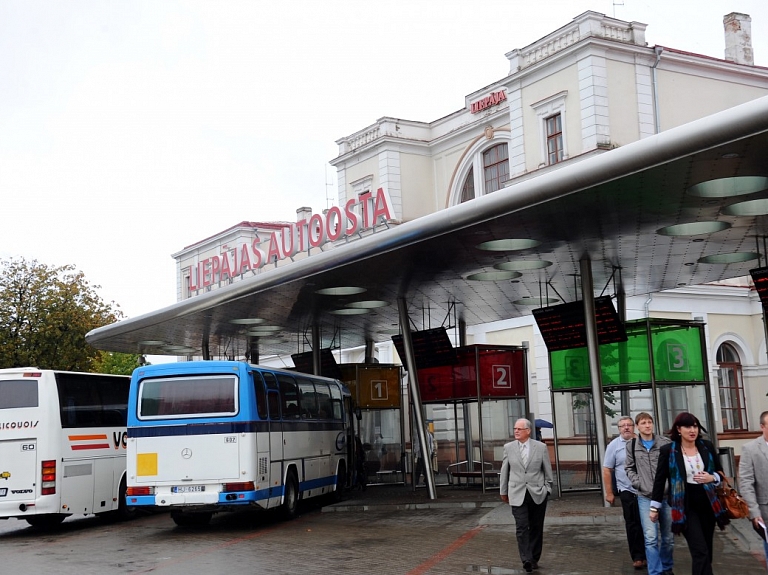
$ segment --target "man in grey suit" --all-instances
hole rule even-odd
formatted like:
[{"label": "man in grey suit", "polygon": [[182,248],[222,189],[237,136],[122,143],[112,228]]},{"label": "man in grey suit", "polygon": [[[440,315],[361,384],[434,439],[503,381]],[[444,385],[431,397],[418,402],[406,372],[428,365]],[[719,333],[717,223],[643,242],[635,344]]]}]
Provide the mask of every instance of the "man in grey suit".
[{"label": "man in grey suit", "polygon": [[[760,416],[761,436],[743,445],[739,466],[739,487],[741,495],[746,501],[749,507],[749,517],[756,530],[761,529],[768,524],[768,411],[764,411]],[[764,540],[764,545],[767,562],[768,560],[768,543]]]},{"label": "man in grey suit", "polygon": [[509,503],[516,523],[516,534],[519,552],[525,572],[531,572],[539,567],[538,562],[542,552],[543,529],[548,495],[552,491],[553,478],[548,449],[545,444],[530,438],[532,426],[528,419],[519,419],[515,422],[514,431],[515,440],[505,444],[500,479],[500,492],[502,501]]}]

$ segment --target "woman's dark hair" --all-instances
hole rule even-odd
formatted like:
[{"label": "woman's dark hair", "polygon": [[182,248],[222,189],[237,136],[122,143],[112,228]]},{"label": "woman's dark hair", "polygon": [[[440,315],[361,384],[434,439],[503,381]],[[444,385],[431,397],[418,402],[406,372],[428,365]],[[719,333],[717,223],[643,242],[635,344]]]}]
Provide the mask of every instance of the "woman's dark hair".
[{"label": "woman's dark hair", "polygon": [[701,423],[697,417],[691,413],[687,412],[681,412],[675,419],[670,430],[666,433],[673,441],[679,443],[681,440],[681,435],[678,428],[683,426],[688,427],[695,426],[699,428],[699,438],[701,438],[702,433],[706,433],[706,429],[701,424]]}]

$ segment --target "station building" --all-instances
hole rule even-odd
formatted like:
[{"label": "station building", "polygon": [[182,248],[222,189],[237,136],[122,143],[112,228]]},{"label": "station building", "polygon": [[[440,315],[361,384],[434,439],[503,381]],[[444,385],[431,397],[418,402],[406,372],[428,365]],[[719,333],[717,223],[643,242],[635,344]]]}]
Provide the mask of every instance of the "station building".
[{"label": "station building", "polygon": [[[463,108],[431,122],[386,117],[338,140],[338,156],[329,162],[337,169],[338,207],[319,215],[301,207],[294,222],[244,222],[175,253],[180,301],[355,240],[385,227],[393,227],[549,173],[768,94],[768,68],[754,65],[751,43],[751,19],[735,12],[724,17],[724,58],[689,53],[684,47],[649,46],[645,40],[646,24],[623,21],[589,11],[528,46],[507,52],[508,69],[503,78],[466,96]],[[626,319],[655,318],[701,322],[704,327],[708,379],[719,443],[736,449],[759,430],[759,414],[768,408],[768,365],[762,305],[750,279],[742,276],[718,283],[673,285],[668,291],[627,298],[621,311]],[[590,404],[571,393],[553,393],[547,347],[530,312],[521,304],[520,315],[489,324],[469,325],[463,333],[447,330],[456,343],[524,346],[528,349],[529,410],[533,417],[555,423],[564,461],[583,458],[591,417]],[[501,446],[512,434],[514,420],[525,413],[524,405],[513,401],[492,406],[483,415],[483,435],[495,446],[487,459],[500,460]],[[477,430],[472,414],[447,405],[427,407],[440,447],[451,445],[465,419]],[[372,347],[336,350],[340,364],[374,359],[385,364],[402,363],[387,334],[379,334]],[[609,418],[613,423],[621,413],[654,412],[649,390],[638,389],[616,398]],[[520,298],[540,296],[553,273],[546,266],[523,272],[537,275],[538,294],[527,283],[509,284]],[[329,237],[330,223],[347,209],[358,216],[359,226],[343,237]],[[661,427],[670,423],[675,410],[698,408],[685,395],[671,399],[656,416]],[[398,442],[397,421],[372,422],[377,433]],[[259,362],[290,365],[289,357],[260,355]],[[284,241],[282,237],[292,238],[290,248],[271,251],[270,242]],[[573,290],[558,295],[563,302],[580,299],[575,282]],[[253,349],[226,350],[235,357],[253,357]],[[669,262],[688,266],[684,254],[675,254]],[[449,449],[438,467],[456,462]],[[377,210],[380,217],[364,223],[364,215]],[[552,431],[543,428],[544,439],[552,439]],[[578,273],[578,256],[574,253],[574,274]],[[436,326],[425,320],[424,329]]]}]

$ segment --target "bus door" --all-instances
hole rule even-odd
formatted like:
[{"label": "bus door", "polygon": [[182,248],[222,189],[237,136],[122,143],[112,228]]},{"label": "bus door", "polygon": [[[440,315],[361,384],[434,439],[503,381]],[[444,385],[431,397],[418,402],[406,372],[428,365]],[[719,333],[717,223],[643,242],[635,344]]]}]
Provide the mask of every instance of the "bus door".
[{"label": "bus door", "polygon": [[266,385],[268,414],[269,422],[268,426],[269,458],[270,487],[276,491],[270,493],[270,497],[280,495],[283,473],[282,464],[284,458],[283,449],[283,435],[280,392],[275,375],[269,372],[262,373]]},{"label": "bus door", "polygon": [[256,404],[256,413],[258,417],[258,421],[256,424],[255,434],[256,442],[255,448],[256,452],[255,481],[262,483],[269,480],[269,467],[271,446],[270,442],[268,406],[266,388],[261,375],[258,371],[251,371],[252,378],[254,389],[254,396]]}]

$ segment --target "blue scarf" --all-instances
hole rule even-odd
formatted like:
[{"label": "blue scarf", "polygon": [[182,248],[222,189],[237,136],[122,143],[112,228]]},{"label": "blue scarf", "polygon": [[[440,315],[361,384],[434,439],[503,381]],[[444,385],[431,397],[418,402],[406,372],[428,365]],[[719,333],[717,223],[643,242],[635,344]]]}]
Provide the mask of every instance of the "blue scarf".
[{"label": "blue scarf", "polygon": [[[672,532],[678,534],[684,532],[686,523],[685,508],[685,492],[686,474],[684,468],[681,472],[678,466],[677,455],[679,447],[677,442],[671,443],[669,462],[670,476],[670,488],[669,497],[672,516]],[[722,531],[729,520],[717,496],[714,483],[701,484],[708,498],[718,525]],[[695,445],[701,446],[700,453],[708,453],[709,455],[706,459],[706,471],[711,474],[715,474],[714,458],[702,440],[698,439]]]}]

